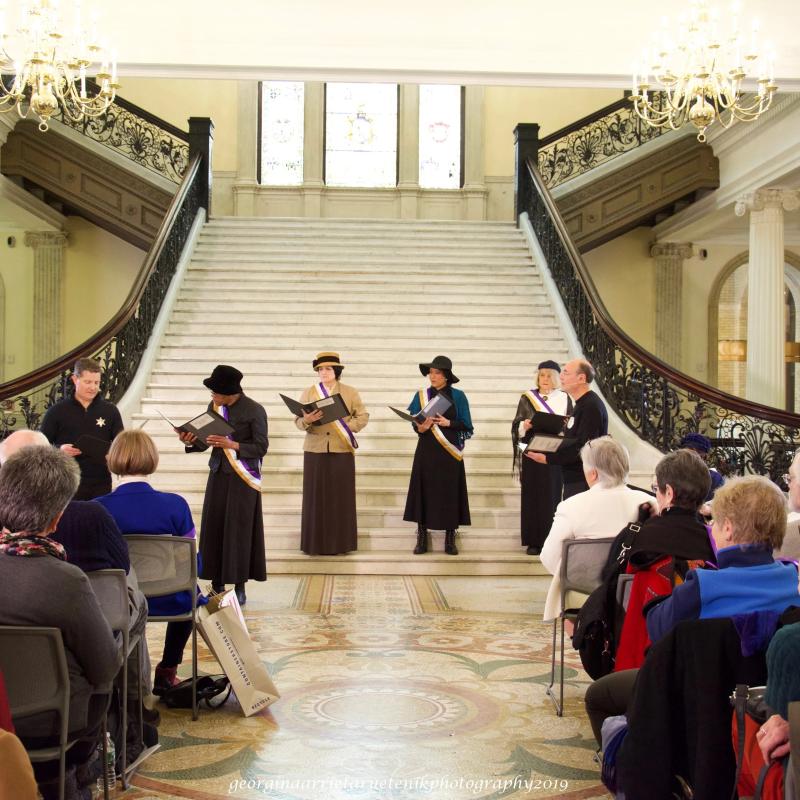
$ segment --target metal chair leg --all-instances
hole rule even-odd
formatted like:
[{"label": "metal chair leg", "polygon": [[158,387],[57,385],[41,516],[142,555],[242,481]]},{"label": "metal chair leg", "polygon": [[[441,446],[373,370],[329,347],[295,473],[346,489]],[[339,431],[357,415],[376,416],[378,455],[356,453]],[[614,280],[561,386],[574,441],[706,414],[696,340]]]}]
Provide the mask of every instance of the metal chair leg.
[{"label": "metal chair leg", "polygon": [[197,636],[196,621],[194,618],[192,621],[192,718],[195,722],[198,718],[198,713],[196,687],[197,683]]},{"label": "metal chair leg", "polygon": [[121,699],[122,713],[122,737],[121,748],[122,780],[123,788],[127,790],[127,767],[128,763],[127,756],[128,705],[128,638],[125,634],[123,641],[125,656],[122,667],[122,695]]},{"label": "metal chair leg", "polygon": [[108,751],[107,748],[107,711],[105,717],[104,715],[101,731],[102,742],[101,743],[102,770],[103,790],[103,794],[104,800],[109,800],[109,788],[107,766]]},{"label": "metal chair leg", "polygon": [[560,672],[559,676],[560,686],[560,698],[557,710],[557,714],[559,717],[563,716],[564,698],[564,662],[565,652],[564,648],[565,628],[565,616],[562,612],[561,619],[561,629],[560,652]]}]

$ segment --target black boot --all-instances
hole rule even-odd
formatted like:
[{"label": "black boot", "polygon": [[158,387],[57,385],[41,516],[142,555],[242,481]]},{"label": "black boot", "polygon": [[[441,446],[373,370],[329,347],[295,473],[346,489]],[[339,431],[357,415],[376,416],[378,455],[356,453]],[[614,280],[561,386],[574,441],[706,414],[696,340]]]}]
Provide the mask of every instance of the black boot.
[{"label": "black boot", "polygon": [[245,605],[246,603],[245,582],[235,583],[235,592],[240,607]]},{"label": "black boot", "polygon": [[412,554],[418,555],[426,553],[428,549],[428,530],[419,523],[417,533],[417,542]]},{"label": "black boot", "polygon": [[445,539],[444,552],[449,555],[458,555],[458,550],[455,543],[456,530],[447,530],[445,533]]}]

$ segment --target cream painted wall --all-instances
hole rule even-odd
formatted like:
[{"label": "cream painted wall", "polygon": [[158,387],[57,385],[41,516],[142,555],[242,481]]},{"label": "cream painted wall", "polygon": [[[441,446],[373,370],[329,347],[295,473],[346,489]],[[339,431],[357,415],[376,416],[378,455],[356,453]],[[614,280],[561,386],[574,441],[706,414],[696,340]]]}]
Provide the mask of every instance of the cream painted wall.
[{"label": "cream painted wall", "polygon": [[[25,229],[4,227],[0,231],[0,276],[4,284],[5,296],[4,306],[1,310],[4,345],[2,380],[10,380],[32,369],[33,341],[31,334],[33,327],[33,251],[25,245]],[[14,247],[9,247],[7,243],[8,237],[14,237],[16,242]]]},{"label": "cream painted wall", "polygon": [[236,170],[237,136],[237,91],[238,85],[236,81],[179,79],[172,80],[125,77],[121,79],[120,96],[186,131],[188,127],[188,120],[191,116],[212,118],[215,128],[214,134],[213,171],[232,171]]},{"label": "cream painted wall", "polygon": [[536,123],[540,125],[539,135],[543,137],[576,120],[622,97],[622,90],[614,89],[543,88],[486,86],[484,100],[486,138],[485,143],[485,175],[490,176],[514,175],[514,143],[513,130],[519,122]]},{"label": "cream painted wall", "polygon": [[80,344],[97,331],[118,311],[129,291],[145,256],[144,252],[79,217],[68,217],[66,227],[68,242],[65,252],[63,280],[64,292],[64,319],[62,346],[64,352]]},{"label": "cream painted wall", "polygon": [[627,334],[643,347],[652,352],[655,345],[655,282],[653,264],[648,252],[653,239],[651,228],[640,227],[587,253],[583,257],[598,290],[611,316]]}]

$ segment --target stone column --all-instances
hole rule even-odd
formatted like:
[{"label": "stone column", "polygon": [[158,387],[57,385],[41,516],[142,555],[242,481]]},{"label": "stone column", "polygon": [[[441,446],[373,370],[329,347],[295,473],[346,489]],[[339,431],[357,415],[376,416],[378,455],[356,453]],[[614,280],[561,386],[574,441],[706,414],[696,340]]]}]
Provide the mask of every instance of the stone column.
[{"label": "stone column", "polygon": [[321,205],[324,188],[324,158],[325,82],[305,82],[304,87],[304,181],[303,185],[304,213],[306,217],[322,217]]},{"label": "stone column", "polygon": [[785,408],[784,232],[783,212],[795,210],[800,207],[800,191],[775,187],[760,189],[744,196],[736,202],[735,211],[738,217],[750,210],[748,282],[748,310],[746,388],[747,399],[777,408]]},{"label": "stone column", "polygon": [[650,254],[655,260],[656,277],[655,354],[668,364],[678,369],[682,368],[682,287],[683,261],[691,257],[693,253],[692,245],[688,243],[659,242],[651,246]]},{"label": "stone column", "polygon": [[486,220],[486,208],[487,194],[484,171],[485,167],[484,160],[485,139],[484,134],[484,86],[465,86],[464,131],[465,150],[464,181],[463,191],[466,205],[465,218],[471,220]]},{"label": "stone column", "polygon": [[398,129],[399,153],[398,188],[400,196],[400,218],[405,219],[415,219],[419,216],[418,203],[420,191],[419,182],[419,85],[400,84]]},{"label": "stone column", "polygon": [[63,254],[67,238],[63,232],[53,231],[26,232],[25,244],[34,250],[33,328],[33,355],[34,363],[37,367],[46,364],[61,355],[62,309],[62,276]]},{"label": "stone column", "polygon": [[238,98],[237,115],[237,173],[234,188],[234,214],[240,216],[256,216],[256,197],[258,185],[257,166],[258,140],[258,118],[259,114],[258,101],[258,81],[239,81],[237,94]]}]

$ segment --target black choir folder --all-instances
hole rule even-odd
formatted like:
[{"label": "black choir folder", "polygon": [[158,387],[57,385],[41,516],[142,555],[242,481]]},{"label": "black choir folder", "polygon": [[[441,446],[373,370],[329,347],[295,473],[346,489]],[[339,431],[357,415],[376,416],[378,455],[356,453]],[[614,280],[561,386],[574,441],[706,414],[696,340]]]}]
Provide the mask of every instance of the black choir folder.
[{"label": "black choir folder", "polygon": [[87,457],[91,461],[100,464],[105,464],[107,454],[110,448],[111,442],[88,434],[81,434],[74,443],[74,447],[80,450],[82,455]]},{"label": "black choir folder", "polygon": [[323,415],[321,419],[311,424],[322,425],[331,423],[351,415],[341,395],[337,393],[325,398],[304,404],[282,394],[279,395],[291,412],[297,417],[302,417],[304,413],[312,413],[316,410],[322,411]]},{"label": "black choir folder", "polygon": [[520,442],[518,446],[524,452],[532,451],[545,453],[554,452],[567,443],[575,441],[564,436],[566,430],[569,417],[545,412],[535,412],[532,418],[531,438],[528,443]]},{"label": "black choir folder", "polygon": [[420,424],[424,423],[426,419],[444,414],[445,412],[452,404],[448,398],[441,394],[436,394],[415,416],[390,406],[391,410],[404,420]]},{"label": "black choir folder", "polygon": [[220,415],[212,410],[206,411],[196,417],[181,425],[176,424],[157,409],[157,413],[176,430],[194,434],[203,444],[207,446],[207,437],[211,435],[226,436],[234,432],[234,428]]}]

